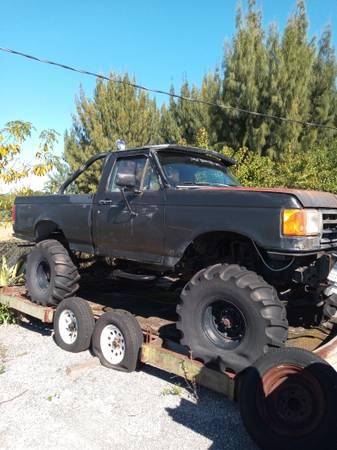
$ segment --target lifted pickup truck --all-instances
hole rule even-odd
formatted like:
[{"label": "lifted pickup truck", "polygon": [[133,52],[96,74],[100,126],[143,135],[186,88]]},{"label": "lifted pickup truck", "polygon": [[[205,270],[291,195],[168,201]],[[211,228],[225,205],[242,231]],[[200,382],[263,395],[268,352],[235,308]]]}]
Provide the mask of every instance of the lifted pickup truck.
[{"label": "lifted pickup truck", "polygon": [[[26,278],[27,291],[32,301],[44,305],[56,305],[65,298],[73,296],[79,287],[80,276],[73,252],[93,253],[97,259],[112,258],[111,272],[116,276],[136,280],[151,280],[164,275],[174,276],[181,291],[177,311],[177,327],[181,333],[181,343],[189,347],[193,357],[219,366],[221,370],[242,370],[270,349],[283,346],[287,338],[288,321],[307,321],[316,325],[331,318],[337,312],[337,196],[331,193],[283,189],[241,188],[228,169],[235,161],[216,152],[173,145],[159,145],[95,155],[60,187],[59,195],[32,197],[17,197],[13,209],[15,236],[36,242],[27,259]],[[66,195],[65,190],[97,160],[103,160],[102,175],[95,195]]]}]

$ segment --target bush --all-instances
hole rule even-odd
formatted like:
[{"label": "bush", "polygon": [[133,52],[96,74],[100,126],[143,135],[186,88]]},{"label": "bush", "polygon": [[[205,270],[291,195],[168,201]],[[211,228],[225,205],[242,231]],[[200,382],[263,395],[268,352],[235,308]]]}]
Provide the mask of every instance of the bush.
[{"label": "bush", "polygon": [[337,140],[324,147],[314,147],[304,151],[297,149],[286,149],[279,160],[274,160],[267,156],[261,156],[245,148],[240,149],[236,152],[229,148],[225,148],[220,152],[236,159],[237,165],[231,170],[243,186],[270,187],[281,187],[319,190],[337,193]]}]

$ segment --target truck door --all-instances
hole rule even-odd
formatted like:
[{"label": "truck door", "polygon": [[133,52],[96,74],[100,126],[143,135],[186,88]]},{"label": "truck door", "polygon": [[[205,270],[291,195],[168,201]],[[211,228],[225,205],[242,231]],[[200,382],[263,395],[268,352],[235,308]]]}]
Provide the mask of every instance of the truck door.
[{"label": "truck door", "polygon": [[[148,155],[143,154],[139,155],[125,155],[117,157],[113,163],[109,173],[102,185],[96,198],[93,210],[93,227],[95,248],[98,254],[123,258],[143,262],[162,263],[164,248],[164,198],[165,194],[154,167]],[[116,176],[120,174],[132,173],[136,178],[136,190],[124,192],[132,211],[131,213],[120,189],[116,184]]]}]

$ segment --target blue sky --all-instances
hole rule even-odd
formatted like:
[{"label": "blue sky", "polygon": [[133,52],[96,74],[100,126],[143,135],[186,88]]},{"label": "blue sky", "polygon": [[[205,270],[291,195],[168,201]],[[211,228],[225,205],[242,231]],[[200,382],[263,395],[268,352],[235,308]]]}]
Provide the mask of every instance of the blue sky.
[{"label": "blue sky", "polygon": [[[172,0],[168,1],[150,0],[139,1],[133,0],[80,0],[51,2],[46,0],[1,0],[0,46],[6,47],[105,74],[111,71],[128,72],[136,75],[138,83],[167,90],[172,83],[178,87],[185,76],[192,83],[199,84],[205,72],[221,62],[224,40],[232,37],[235,27],[236,0],[211,0],[207,2],[196,0]],[[8,54],[0,53],[0,77],[1,81],[0,100],[0,128],[9,120],[20,119],[32,122],[37,129],[54,128],[62,135],[56,151],[62,152],[64,131],[71,126],[71,115],[74,111],[74,99],[81,84],[88,95],[92,93],[95,83],[93,78],[33,62]],[[334,31],[334,45],[337,45],[337,0],[306,0],[310,24],[309,35],[320,35],[325,25],[330,23]],[[274,21],[282,28],[295,6],[295,0],[257,0],[262,8],[265,26]],[[25,147],[24,155],[25,159],[33,153],[36,140],[32,139]]]}]

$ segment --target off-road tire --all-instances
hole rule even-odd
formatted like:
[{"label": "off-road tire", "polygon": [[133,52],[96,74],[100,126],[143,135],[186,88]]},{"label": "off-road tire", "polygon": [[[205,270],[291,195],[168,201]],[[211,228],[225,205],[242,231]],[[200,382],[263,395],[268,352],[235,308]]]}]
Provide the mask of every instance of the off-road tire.
[{"label": "off-road tire", "polygon": [[74,296],[79,287],[78,283],[80,276],[76,267],[72,261],[66,248],[57,240],[49,239],[36,244],[27,257],[26,270],[26,286],[28,294],[32,302],[46,306],[56,306],[64,299]]},{"label": "off-road tire", "polygon": [[[109,368],[125,372],[131,372],[135,370],[139,359],[139,355],[143,340],[143,336],[142,331],[138,322],[132,314],[126,311],[117,309],[117,310],[106,312],[97,320],[92,338],[92,349],[94,353],[99,359],[102,365]],[[124,353],[123,359],[114,365],[106,358],[102,349],[101,340],[101,336],[104,329],[110,325],[116,327],[122,334],[124,341],[125,348],[123,349]]]},{"label": "off-road tire", "polygon": [[[217,363],[222,371],[231,370],[238,372],[250,365],[262,355],[268,352],[271,348],[282,347],[287,339],[288,327],[285,308],[280,301],[274,288],[265,282],[263,278],[255,273],[237,265],[217,264],[202,270],[195,274],[183,290],[180,297],[181,301],[177,306],[178,321],[177,326],[181,333],[181,343],[189,348],[193,358],[200,359],[205,363]],[[212,330],[205,322],[205,315],[211,304],[217,301],[228,302],[234,310],[237,308],[244,324],[244,332],[243,337],[235,342],[236,347]]]},{"label": "off-road tire", "polygon": [[311,352],[298,348],[285,348],[274,350],[263,356],[240,375],[239,405],[242,418],[248,432],[262,450],[314,450],[318,449],[329,450],[335,448],[336,409],[337,397],[337,375],[334,369],[325,361]]},{"label": "off-road tire", "polygon": [[[57,307],[54,316],[54,339],[57,345],[64,350],[75,353],[81,352],[89,349],[95,324],[94,316],[88,302],[82,298],[76,297],[72,297],[63,300]],[[66,342],[63,336],[62,330],[60,328],[61,324],[60,319],[64,313],[70,312],[72,313],[76,320],[76,339],[72,342]]]}]

